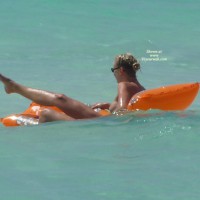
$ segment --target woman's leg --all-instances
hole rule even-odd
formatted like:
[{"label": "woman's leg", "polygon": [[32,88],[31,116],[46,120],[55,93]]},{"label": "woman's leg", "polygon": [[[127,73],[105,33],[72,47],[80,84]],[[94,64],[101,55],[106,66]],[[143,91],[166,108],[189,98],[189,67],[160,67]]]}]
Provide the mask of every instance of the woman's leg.
[{"label": "woman's leg", "polygon": [[27,87],[17,83],[6,77],[0,74],[0,82],[1,80],[5,87],[5,91],[9,94],[12,93],[16,93],[21,95],[27,98],[36,103],[47,106],[55,106],[59,108],[69,116],[75,119],[79,119],[90,118],[100,117],[101,115],[93,110],[93,109],[84,104],[80,102],[70,98],[62,94],[57,94],[50,92],[36,89],[30,88]]},{"label": "woman's leg", "polygon": [[74,119],[70,117],[63,113],[60,113],[50,109],[44,109],[44,110],[40,112],[39,117],[39,123],[42,123],[56,121],[70,121],[74,120]]}]

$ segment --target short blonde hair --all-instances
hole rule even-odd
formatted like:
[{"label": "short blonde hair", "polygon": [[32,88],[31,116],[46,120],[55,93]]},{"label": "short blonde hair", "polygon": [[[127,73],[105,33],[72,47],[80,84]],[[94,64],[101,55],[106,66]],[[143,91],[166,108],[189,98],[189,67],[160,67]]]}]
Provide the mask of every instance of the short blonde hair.
[{"label": "short blonde hair", "polygon": [[117,61],[117,65],[123,67],[123,68],[128,70],[129,67],[129,71],[131,69],[135,72],[137,72],[140,68],[140,64],[137,60],[132,54],[128,53],[124,54],[121,54],[117,56],[116,57]]}]

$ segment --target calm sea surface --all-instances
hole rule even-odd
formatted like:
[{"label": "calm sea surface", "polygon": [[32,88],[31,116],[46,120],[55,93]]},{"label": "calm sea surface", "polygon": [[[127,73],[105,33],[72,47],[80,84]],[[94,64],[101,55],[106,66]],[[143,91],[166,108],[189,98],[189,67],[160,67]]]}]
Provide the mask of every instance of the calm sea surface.
[{"label": "calm sea surface", "polygon": [[[200,81],[199,55],[200,51],[199,1],[193,1],[129,0],[92,0],[58,1],[48,0],[19,1],[8,0],[0,2],[0,72],[27,86],[63,93],[85,103],[93,103],[101,101],[112,101],[116,94],[116,82],[110,70],[112,66],[115,55],[127,52],[133,53],[141,63],[142,69],[138,73],[138,78],[146,88],[153,88],[171,84]],[[134,113],[118,117],[109,117],[95,120],[48,123],[44,125],[26,127],[6,128],[0,124],[0,199],[9,200],[83,200],[134,200],[198,200],[200,196],[199,188],[200,184],[200,94],[188,110],[181,112],[170,112],[150,111],[146,113]],[[15,94],[6,95],[0,84],[0,100],[1,104],[0,117],[13,113],[20,113],[28,107],[31,102]]]}]

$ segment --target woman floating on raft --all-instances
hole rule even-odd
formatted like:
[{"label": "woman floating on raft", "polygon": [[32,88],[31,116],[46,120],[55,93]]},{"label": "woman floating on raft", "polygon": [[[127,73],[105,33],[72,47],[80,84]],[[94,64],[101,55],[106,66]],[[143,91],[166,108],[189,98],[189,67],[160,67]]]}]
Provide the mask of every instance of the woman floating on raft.
[{"label": "woman floating on raft", "polygon": [[[114,66],[111,70],[113,72],[118,84],[118,94],[112,103],[97,103],[91,106],[88,106],[63,94],[58,94],[37,89],[32,89],[17,83],[6,77],[0,74],[0,81],[5,85],[5,90],[8,94],[13,93],[19,94],[29,99],[33,102],[27,110],[20,114],[14,114],[0,119],[0,121],[6,126],[33,125],[40,123],[55,121],[67,121],[81,119],[90,119],[100,117],[105,115],[117,113],[122,110],[126,110],[130,111],[156,109],[166,111],[176,111],[183,110],[189,107],[194,100],[198,93],[200,85],[198,82],[194,83],[188,83],[173,85],[147,90],[139,83],[136,76],[136,72],[140,69],[140,65],[134,57],[130,54],[122,54],[115,57]],[[96,111],[100,110],[100,112]]]},{"label": "woman floating on raft", "polygon": [[8,94],[15,93],[25,97],[38,104],[45,106],[54,106],[58,108],[64,112],[58,112],[54,110],[50,109],[45,109],[40,112],[39,117],[39,123],[55,121],[83,119],[90,119],[100,117],[103,115],[93,110],[96,109],[108,109],[112,113],[122,110],[126,109],[133,95],[145,89],[138,81],[136,76],[136,72],[140,69],[140,65],[133,55],[128,53],[116,56],[113,68],[110,69],[114,73],[118,86],[118,93],[116,97],[112,103],[97,103],[91,106],[88,106],[82,103],[63,94],[59,94],[41,90],[37,89],[30,88],[17,83],[10,79],[0,74],[0,81],[5,85],[5,90]]}]

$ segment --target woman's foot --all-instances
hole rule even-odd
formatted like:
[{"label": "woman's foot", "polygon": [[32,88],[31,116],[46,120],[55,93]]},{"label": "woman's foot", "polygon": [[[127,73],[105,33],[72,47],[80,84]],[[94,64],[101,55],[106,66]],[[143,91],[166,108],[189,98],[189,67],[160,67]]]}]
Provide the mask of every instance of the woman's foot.
[{"label": "woman's foot", "polygon": [[15,82],[10,79],[6,77],[1,74],[0,75],[0,80],[4,85],[6,93],[11,94],[9,93],[14,93],[15,92],[16,84]]}]

